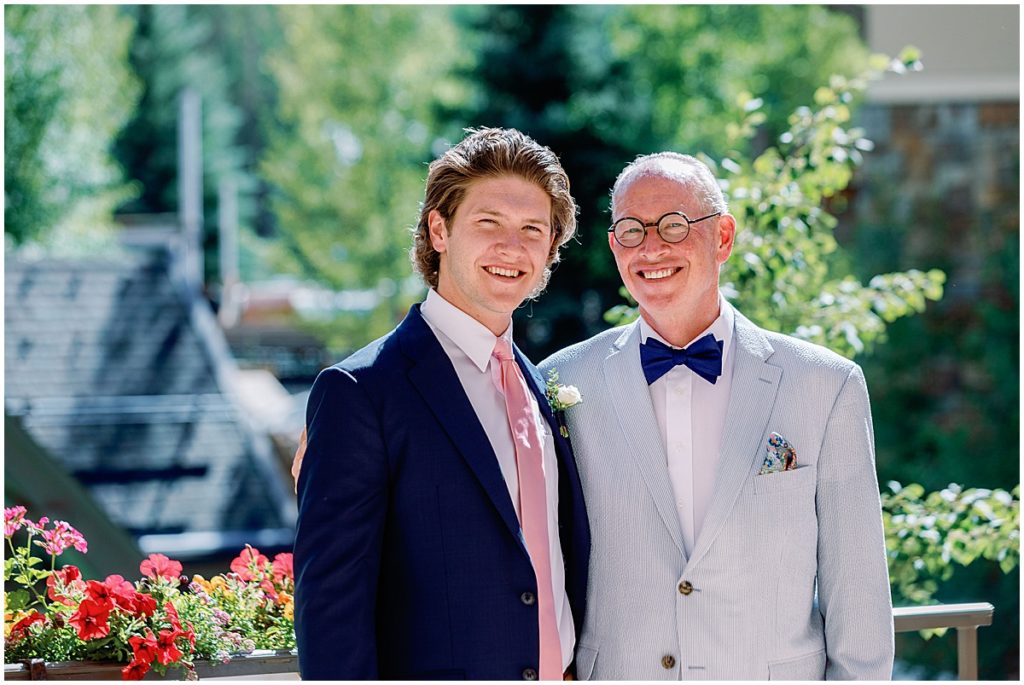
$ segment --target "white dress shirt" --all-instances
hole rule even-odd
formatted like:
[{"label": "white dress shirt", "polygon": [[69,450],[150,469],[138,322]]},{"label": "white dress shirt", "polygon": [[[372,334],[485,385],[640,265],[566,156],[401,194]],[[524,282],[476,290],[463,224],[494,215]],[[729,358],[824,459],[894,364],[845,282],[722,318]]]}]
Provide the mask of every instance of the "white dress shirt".
[{"label": "white dress shirt", "polygon": [[[713,385],[684,365],[678,365],[649,386],[653,407],[666,451],[669,477],[675,496],[685,553],[688,559],[692,553],[710,503],[721,446],[733,375],[733,349],[734,315],[732,309],[719,292],[720,314],[714,322],[687,344],[684,348],[709,333],[723,343],[722,374]],[[669,345],[641,316],[640,327],[640,340],[645,343],[650,337]]]},{"label": "white dress shirt", "polygon": [[[447,354],[494,451],[514,508],[519,517],[519,487],[514,444],[503,395],[494,383],[491,372],[492,354],[497,339],[488,328],[450,303],[431,287],[421,308],[421,313]],[[533,393],[528,393],[543,445],[543,465],[548,507],[548,530],[554,603],[564,669],[571,663],[575,644],[574,624],[565,588],[565,571],[558,530],[558,466],[552,434],[538,407]],[[512,344],[512,322],[501,336]]]}]

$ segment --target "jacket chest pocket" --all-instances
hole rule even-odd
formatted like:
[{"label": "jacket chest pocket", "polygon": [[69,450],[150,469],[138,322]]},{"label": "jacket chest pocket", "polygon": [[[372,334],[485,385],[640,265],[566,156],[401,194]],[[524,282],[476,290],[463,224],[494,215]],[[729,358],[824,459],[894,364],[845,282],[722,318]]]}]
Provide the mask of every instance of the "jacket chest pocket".
[{"label": "jacket chest pocket", "polygon": [[756,496],[770,496],[776,493],[813,489],[815,484],[816,466],[812,464],[800,466],[792,470],[760,475],[754,475],[744,488],[744,493]]}]

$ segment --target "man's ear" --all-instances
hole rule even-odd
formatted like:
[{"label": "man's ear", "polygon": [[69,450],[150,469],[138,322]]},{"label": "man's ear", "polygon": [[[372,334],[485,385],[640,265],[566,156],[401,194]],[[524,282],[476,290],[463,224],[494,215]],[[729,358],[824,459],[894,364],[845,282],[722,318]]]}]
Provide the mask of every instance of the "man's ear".
[{"label": "man's ear", "polygon": [[439,253],[445,253],[447,245],[448,232],[445,219],[442,216],[439,211],[435,209],[430,211],[428,215],[428,231],[430,240],[433,248]]},{"label": "man's ear", "polygon": [[730,214],[726,213],[721,216],[718,223],[719,235],[719,243],[717,249],[717,260],[720,265],[725,263],[730,256],[734,246],[736,227],[736,222],[734,217]]}]

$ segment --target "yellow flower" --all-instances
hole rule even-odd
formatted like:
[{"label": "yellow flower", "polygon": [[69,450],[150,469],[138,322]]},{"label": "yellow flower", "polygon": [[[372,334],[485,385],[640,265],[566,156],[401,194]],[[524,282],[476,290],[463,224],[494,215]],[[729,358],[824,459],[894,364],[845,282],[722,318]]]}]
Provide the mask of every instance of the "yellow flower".
[{"label": "yellow flower", "polygon": [[212,578],[209,582],[213,589],[227,590],[227,583],[223,576],[217,575]]},{"label": "yellow flower", "polygon": [[286,619],[290,620],[294,620],[294,605],[292,602],[288,602],[284,608],[283,614]]},{"label": "yellow flower", "polygon": [[208,581],[203,578],[203,576],[197,574],[194,575],[192,580],[196,583],[203,587],[203,588],[208,594],[212,593],[213,589],[213,585]]},{"label": "yellow flower", "polygon": [[289,605],[293,603],[293,597],[289,594],[284,592],[280,592],[277,597],[277,603],[283,605]]},{"label": "yellow flower", "polygon": [[23,610],[22,611],[10,612],[6,612],[4,615],[4,634],[5,638],[10,637],[10,632],[12,627],[31,613]]}]

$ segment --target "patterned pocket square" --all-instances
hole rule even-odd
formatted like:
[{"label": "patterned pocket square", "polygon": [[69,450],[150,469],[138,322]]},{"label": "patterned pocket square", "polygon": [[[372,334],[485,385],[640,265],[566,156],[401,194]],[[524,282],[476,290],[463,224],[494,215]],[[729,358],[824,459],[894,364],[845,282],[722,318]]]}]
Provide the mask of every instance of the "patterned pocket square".
[{"label": "patterned pocket square", "polygon": [[758,475],[764,475],[796,469],[797,465],[796,451],[782,435],[772,432],[768,439],[764,459]]}]

